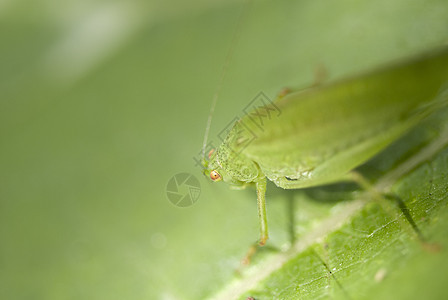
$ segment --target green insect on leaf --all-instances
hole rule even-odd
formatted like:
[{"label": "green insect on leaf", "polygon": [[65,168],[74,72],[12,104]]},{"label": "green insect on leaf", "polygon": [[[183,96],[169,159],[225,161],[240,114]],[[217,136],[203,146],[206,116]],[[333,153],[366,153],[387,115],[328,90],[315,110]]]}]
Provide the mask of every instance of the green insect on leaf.
[{"label": "green insect on leaf", "polygon": [[373,157],[433,113],[442,109],[448,104],[448,49],[443,49],[392,65],[357,76],[281,96],[273,103],[262,106],[257,106],[251,111],[247,111],[244,117],[236,121],[221,145],[203,161],[205,172],[214,181],[221,180],[237,188],[243,188],[252,184],[256,187],[260,229],[259,245],[264,245],[268,237],[268,231],[265,195],[267,178],[279,187],[286,189],[297,189],[334,183],[354,179],[353,170]]}]

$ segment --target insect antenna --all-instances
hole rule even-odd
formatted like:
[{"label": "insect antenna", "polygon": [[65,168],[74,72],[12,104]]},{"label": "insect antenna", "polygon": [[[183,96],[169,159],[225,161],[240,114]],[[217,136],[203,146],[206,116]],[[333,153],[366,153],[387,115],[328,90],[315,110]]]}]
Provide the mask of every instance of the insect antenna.
[{"label": "insect antenna", "polygon": [[246,19],[246,15],[249,10],[252,0],[247,0],[240,15],[238,18],[238,21],[234,31],[231,43],[227,53],[225,59],[221,72],[221,76],[214,94],[211,107],[209,113],[206,125],[206,128],[204,136],[202,151],[202,156],[205,160],[206,152],[206,148],[212,119],[219,95],[228,70],[229,65],[234,52],[235,47],[240,37],[241,28],[244,20]]}]

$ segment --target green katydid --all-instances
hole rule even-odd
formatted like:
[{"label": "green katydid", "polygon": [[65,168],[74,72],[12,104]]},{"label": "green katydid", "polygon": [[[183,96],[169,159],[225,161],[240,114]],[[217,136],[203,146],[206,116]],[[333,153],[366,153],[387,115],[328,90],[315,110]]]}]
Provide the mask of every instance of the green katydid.
[{"label": "green katydid", "polygon": [[[255,185],[257,194],[258,211],[260,224],[260,245],[264,245],[268,237],[265,195],[267,178],[280,187],[287,189],[297,189],[339,182],[353,179],[353,169],[370,159],[415,126],[432,113],[439,110],[448,104],[448,49],[444,49],[351,78],[310,88],[280,96],[275,102],[254,109],[236,122],[220,146],[203,159],[204,172],[214,181],[222,180],[235,187],[243,188],[249,185]],[[205,153],[206,136],[204,143],[203,153]]]}]

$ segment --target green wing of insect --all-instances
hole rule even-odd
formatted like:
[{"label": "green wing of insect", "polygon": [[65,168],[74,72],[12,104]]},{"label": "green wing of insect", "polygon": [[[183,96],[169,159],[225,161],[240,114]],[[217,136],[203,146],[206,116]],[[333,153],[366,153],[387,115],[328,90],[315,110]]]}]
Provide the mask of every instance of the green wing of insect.
[{"label": "green wing of insect", "polygon": [[275,102],[275,107],[281,114],[277,117],[271,117],[269,105],[258,107],[234,124],[221,146],[211,155],[209,161],[204,161],[205,172],[209,172],[213,181],[221,180],[236,186],[256,185],[260,226],[260,244],[264,244],[268,237],[265,201],[266,177],[282,188],[291,189],[309,187],[350,179],[350,171],[371,158],[405,133],[433,112],[445,107],[448,103],[448,48],[421,57],[338,82],[300,92],[291,93]]},{"label": "green wing of insect", "polygon": [[[326,86],[288,95],[275,103],[281,112],[279,117],[266,117],[262,124],[258,123],[249,115],[243,118],[240,126],[245,125],[256,137],[241,150],[242,155],[257,163],[264,175],[282,188],[294,188],[314,186],[341,180],[351,170],[368,160],[426,117],[448,103],[448,51],[445,50],[419,59],[376,71],[365,75]],[[229,145],[234,149],[238,149],[236,138],[234,144]],[[261,107],[262,112],[267,107]]]}]

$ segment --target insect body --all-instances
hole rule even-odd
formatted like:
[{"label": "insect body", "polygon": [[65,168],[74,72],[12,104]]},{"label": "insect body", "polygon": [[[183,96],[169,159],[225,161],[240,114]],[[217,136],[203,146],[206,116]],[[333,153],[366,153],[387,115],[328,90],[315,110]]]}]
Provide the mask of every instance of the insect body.
[{"label": "insect body", "polygon": [[[279,117],[265,118],[262,123],[256,122],[252,116],[261,113],[256,110],[237,121],[222,144],[204,162],[205,171],[215,181],[221,180],[237,187],[256,185],[260,226],[260,245],[264,245],[268,237],[268,232],[265,203],[266,177],[278,186],[287,189],[295,189],[327,184],[351,179],[351,171],[371,158],[435,111],[439,110],[448,104],[448,48],[434,53],[349,79],[289,94],[280,98],[273,104],[280,113]],[[262,107],[258,109],[268,111],[268,107]]]}]

